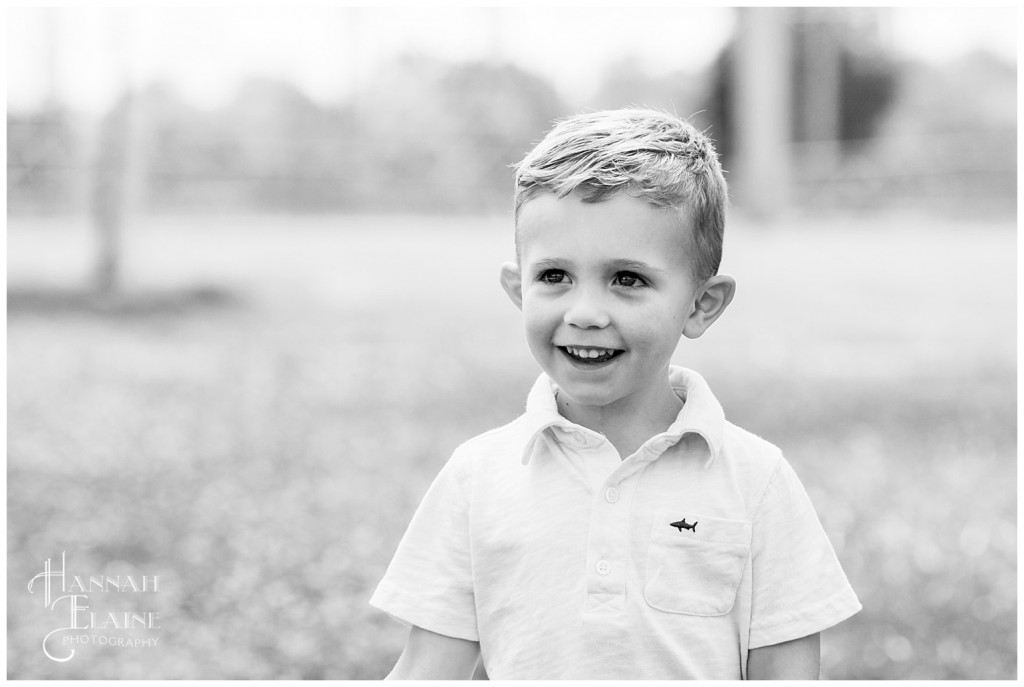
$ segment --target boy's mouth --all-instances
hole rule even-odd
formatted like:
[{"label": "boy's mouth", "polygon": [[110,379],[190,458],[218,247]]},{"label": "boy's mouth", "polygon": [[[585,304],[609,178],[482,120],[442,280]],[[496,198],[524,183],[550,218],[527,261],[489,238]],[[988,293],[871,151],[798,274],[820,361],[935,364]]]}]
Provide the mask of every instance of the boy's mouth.
[{"label": "boy's mouth", "polygon": [[571,360],[578,363],[589,364],[598,364],[607,362],[615,358],[624,352],[623,350],[597,347],[583,346],[559,346],[558,348]]}]

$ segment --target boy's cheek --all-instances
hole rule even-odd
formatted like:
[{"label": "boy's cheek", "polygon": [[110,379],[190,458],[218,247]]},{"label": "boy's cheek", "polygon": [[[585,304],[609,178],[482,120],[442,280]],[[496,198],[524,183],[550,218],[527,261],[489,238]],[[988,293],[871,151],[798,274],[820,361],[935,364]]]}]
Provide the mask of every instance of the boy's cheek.
[{"label": "boy's cheek", "polygon": [[547,325],[544,320],[536,317],[524,316],[524,323],[527,337],[532,340],[540,338],[550,338],[551,332],[551,327]]},{"label": "boy's cheek", "polygon": [[549,312],[550,308],[546,307],[544,299],[525,290],[522,305],[522,310],[523,316],[527,323],[541,323],[550,320],[553,315]]}]

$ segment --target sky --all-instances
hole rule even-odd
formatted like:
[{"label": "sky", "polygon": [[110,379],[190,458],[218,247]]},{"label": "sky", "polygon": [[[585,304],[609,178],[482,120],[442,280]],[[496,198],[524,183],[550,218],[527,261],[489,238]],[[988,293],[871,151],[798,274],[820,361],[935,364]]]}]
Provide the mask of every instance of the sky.
[{"label": "sky", "polygon": [[[362,8],[317,5],[240,7],[228,5],[202,8],[166,7],[16,7],[7,9],[7,73],[8,107],[12,110],[33,108],[51,95],[77,109],[98,111],[106,107],[123,83],[142,85],[159,78],[172,82],[184,96],[200,106],[215,106],[229,100],[241,79],[251,74],[291,80],[319,102],[340,102],[355,86],[371,77],[375,66],[403,51],[417,51],[448,60],[491,58],[507,60],[552,80],[568,99],[584,98],[596,87],[601,68],[630,55],[654,75],[680,69],[701,69],[712,61],[733,30],[736,12],[730,7],[655,7],[644,11],[621,7],[435,7],[409,6]],[[909,57],[941,62],[982,46],[1015,62],[1018,24],[1012,7],[935,8],[922,6],[888,8],[884,35],[895,51]]]}]

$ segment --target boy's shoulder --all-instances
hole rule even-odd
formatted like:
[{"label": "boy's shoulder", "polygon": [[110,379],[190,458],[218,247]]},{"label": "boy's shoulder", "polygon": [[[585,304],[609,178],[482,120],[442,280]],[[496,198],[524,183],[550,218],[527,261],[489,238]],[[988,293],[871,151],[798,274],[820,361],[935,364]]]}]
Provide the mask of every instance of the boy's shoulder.
[{"label": "boy's shoulder", "polygon": [[774,469],[782,458],[782,451],[778,446],[746,429],[726,420],[724,426],[722,452],[735,461],[749,464],[753,467],[758,466],[764,469]]},{"label": "boy's shoulder", "polygon": [[723,441],[719,458],[725,462],[739,484],[744,485],[748,498],[758,501],[779,469],[785,462],[782,450],[771,442],[727,420],[724,424]]},{"label": "boy's shoulder", "polygon": [[527,412],[504,425],[486,431],[466,440],[455,449],[451,459],[462,461],[477,460],[506,462],[508,458],[521,458],[524,449],[531,439],[545,426]]}]

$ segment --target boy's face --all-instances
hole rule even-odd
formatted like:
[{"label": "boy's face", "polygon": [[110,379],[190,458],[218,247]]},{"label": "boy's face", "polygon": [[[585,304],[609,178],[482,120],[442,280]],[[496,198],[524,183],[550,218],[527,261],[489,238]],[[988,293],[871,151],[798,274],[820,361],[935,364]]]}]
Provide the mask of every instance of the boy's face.
[{"label": "boy's face", "polygon": [[583,203],[575,193],[560,199],[545,192],[527,202],[521,209],[518,224],[519,263],[504,266],[501,280],[511,298],[523,311],[528,343],[540,366],[575,404],[589,406],[609,406],[632,399],[642,401],[649,389],[666,387],[668,364],[682,334],[698,337],[717,315],[701,316],[700,301],[705,288],[692,278],[691,227],[681,211],[660,209],[623,193],[597,203]]}]

